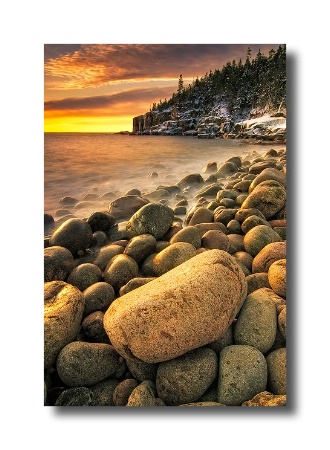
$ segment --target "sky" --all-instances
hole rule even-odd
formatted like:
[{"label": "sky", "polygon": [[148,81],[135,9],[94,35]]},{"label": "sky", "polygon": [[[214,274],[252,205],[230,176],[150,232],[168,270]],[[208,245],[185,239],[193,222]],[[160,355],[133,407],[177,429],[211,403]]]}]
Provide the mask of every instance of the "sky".
[{"label": "sky", "polygon": [[133,117],[146,113],[154,103],[168,99],[177,91],[179,77],[181,73],[185,87],[197,77],[202,77],[211,70],[220,69],[229,61],[241,59],[245,62],[248,46],[252,51],[251,56],[254,57],[259,50],[267,57],[271,49],[276,50],[279,44],[44,44],[44,132],[109,132],[132,131]]}]

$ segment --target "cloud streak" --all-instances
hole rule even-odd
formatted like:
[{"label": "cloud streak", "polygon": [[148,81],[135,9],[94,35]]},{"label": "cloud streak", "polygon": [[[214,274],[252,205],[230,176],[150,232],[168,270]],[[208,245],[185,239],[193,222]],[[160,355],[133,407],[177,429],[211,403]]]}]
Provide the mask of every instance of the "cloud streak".
[{"label": "cloud streak", "polygon": [[155,98],[162,98],[169,97],[169,93],[175,92],[175,86],[166,86],[168,87],[156,88],[133,89],[110,95],[91,96],[78,98],[78,97],[65,98],[60,100],[55,100],[44,102],[44,111],[63,111],[63,113],[67,113],[68,111],[83,112],[93,112],[97,110],[112,109],[116,108],[117,113],[119,109],[126,113],[127,106],[141,103],[146,104],[146,102],[154,103]]},{"label": "cloud streak", "polygon": [[57,89],[81,89],[89,87],[97,87],[107,84],[112,84],[127,81],[141,81],[151,79],[177,79],[181,73],[185,79],[203,75],[210,70],[219,69],[229,60],[242,58],[244,60],[248,46],[256,53],[260,49],[262,53],[268,54],[271,48],[277,49],[278,44],[271,45],[267,44],[222,44],[116,44],[54,45],[45,45],[45,76],[55,77],[57,81]]}]

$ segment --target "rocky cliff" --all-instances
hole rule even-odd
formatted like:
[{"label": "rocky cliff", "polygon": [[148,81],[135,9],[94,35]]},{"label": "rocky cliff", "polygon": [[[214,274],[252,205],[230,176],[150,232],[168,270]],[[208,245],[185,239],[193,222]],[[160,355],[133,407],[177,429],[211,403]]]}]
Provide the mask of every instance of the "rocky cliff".
[{"label": "rocky cliff", "polygon": [[179,113],[175,107],[162,111],[150,111],[145,114],[133,118],[133,129],[132,134],[141,135],[176,135],[195,136],[199,138],[235,138],[274,141],[282,143],[286,141],[286,111],[243,110],[237,111],[234,115],[230,113],[224,102],[216,103],[208,112],[204,108],[195,109],[182,109]]}]

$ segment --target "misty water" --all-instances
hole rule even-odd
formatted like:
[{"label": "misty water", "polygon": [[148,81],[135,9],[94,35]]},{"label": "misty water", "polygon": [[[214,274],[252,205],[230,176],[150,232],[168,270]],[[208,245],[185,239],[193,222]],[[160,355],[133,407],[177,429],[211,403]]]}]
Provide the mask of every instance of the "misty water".
[{"label": "misty water", "polygon": [[[209,175],[201,172],[208,162],[216,162],[219,166],[232,156],[241,156],[248,159],[254,151],[260,156],[275,145],[273,144],[253,144],[242,140],[210,139],[199,139],[195,137],[177,136],[139,136],[115,134],[45,133],[44,140],[44,212],[53,216],[56,220],[61,216],[63,207],[59,202],[64,196],[75,197],[81,203],[76,207],[69,212],[82,219],[95,211],[105,211],[111,201],[123,195],[129,190],[135,188],[145,194],[154,190],[161,185],[174,185],[187,174],[200,173],[205,180]],[[94,194],[97,198],[84,204],[86,194]],[[193,206],[193,192],[186,192],[190,207]],[[175,200],[170,200],[169,206],[173,207]],[[102,196],[108,193],[107,200],[102,200]],[[154,172],[158,174],[156,178],[149,176]],[[152,167],[160,164],[166,168]]]}]

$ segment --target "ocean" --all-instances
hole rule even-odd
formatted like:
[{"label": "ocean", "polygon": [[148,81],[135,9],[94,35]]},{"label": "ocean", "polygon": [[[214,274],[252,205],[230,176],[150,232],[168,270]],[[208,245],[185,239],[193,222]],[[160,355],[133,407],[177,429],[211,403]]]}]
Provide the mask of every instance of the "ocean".
[{"label": "ocean", "polygon": [[[195,137],[179,136],[141,136],[117,134],[44,133],[44,212],[53,216],[55,220],[69,211],[64,212],[60,200],[66,196],[74,197],[79,203],[70,213],[80,218],[88,217],[92,212],[107,210],[109,203],[132,189],[138,189],[144,194],[152,191],[161,185],[173,185],[189,173],[200,173],[205,180],[209,174],[204,174],[202,170],[208,162],[216,162],[219,166],[232,156],[249,157],[254,152],[261,155],[271,148],[278,148],[279,144],[253,144],[242,140],[222,139],[199,139]],[[103,194],[108,194],[106,200],[102,199]],[[286,146],[280,145],[280,149]]]}]

